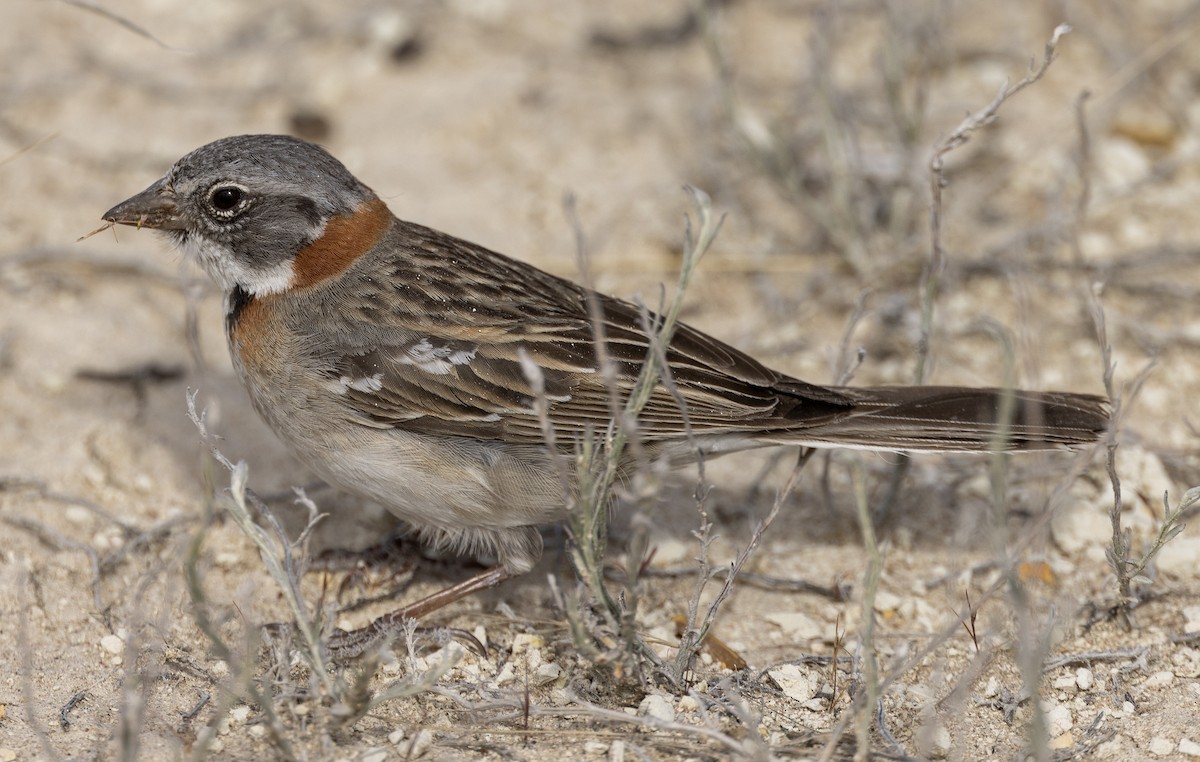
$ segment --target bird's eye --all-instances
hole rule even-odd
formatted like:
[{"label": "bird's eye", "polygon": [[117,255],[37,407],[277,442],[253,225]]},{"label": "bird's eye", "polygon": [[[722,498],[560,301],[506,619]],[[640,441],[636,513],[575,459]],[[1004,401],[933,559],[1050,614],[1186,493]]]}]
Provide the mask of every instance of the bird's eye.
[{"label": "bird's eye", "polygon": [[214,211],[223,216],[230,216],[246,199],[246,191],[237,185],[223,184],[215,187],[209,192],[209,201]]}]

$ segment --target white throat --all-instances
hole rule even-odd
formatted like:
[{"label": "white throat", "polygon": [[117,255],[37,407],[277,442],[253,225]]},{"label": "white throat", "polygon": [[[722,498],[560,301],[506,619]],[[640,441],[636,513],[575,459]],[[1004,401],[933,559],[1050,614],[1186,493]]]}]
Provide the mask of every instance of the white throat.
[{"label": "white throat", "polygon": [[188,235],[182,246],[186,255],[195,260],[226,293],[235,287],[239,287],[252,296],[260,297],[288,290],[293,282],[294,273],[292,260],[286,260],[265,268],[250,268],[241,263],[227,247],[207,241],[202,236]]}]

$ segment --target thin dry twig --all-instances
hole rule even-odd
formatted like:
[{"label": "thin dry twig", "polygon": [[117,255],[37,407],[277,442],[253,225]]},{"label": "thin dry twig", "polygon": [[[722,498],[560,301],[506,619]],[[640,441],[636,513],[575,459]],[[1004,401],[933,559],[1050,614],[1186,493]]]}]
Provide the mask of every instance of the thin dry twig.
[{"label": "thin dry twig", "polygon": [[169,45],[139,25],[128,19],[88,0],[59,0],[65,4],[90,12],[115,23],[129,31],[154,43],[165,50],[173,52],[188,53],[192,51]]}]

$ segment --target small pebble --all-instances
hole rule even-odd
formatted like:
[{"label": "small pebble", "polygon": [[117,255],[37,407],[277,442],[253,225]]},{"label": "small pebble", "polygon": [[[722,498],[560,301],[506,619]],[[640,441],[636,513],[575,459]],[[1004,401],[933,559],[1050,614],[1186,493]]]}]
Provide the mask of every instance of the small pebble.
[{"label": "small pebble", "polygon": [[527,650],[537,650],[542,648],[545,644],[544,638],[540,635],[528,633],[519,633],[514,637],[511,650],[514,655]]},{"label": "small pebble", "polygon": [[1070,710],[1065,706],[1057,705],[1050,708],[1046,711],[1046,716],[1047,728],[1052,739],[1072,729],[1073,725],[1073,719]]},{"label": "small pebble", "polygon": [[100,644],[103,649],[107,652],[114,655],[119,655],[123,653],[124,649],[124,642],[118,635],[110,634],[101,638]]},{"label": "small pebble", "polygon": [[884,613],[898,609],[902,602],[900,596],[885,590],[881,590],[876,593],[874,604],[874,610],[880,613]]},{"label": "small pebble", "polygon": [[763,618],[779,627],[788,635],[797,639],[815,639],[821,637],[822,629],[818,623],[804,613],[791,611],[787,612],[774,612],[765,614]]},{"label": "small pebble", "polygon": [[1168,686],[1174,681],[1175,677],[1174,673],[1167,671],[1159,671],[1154,673],[1145,681],[1144,686],[1147,688],[1160,688]]},{"label": "small pebble", "polygon": [[533,682],[536,685],[544,685],[553,682],[558,679],[562,672],[561,667],[555,663],[543,663],[536,670]]},{"label": "small pebble", "polygon": [[952,738],[949,731],[944,725],[938,724],[933,733],[931,739],[931,755],[935,758],[943,758],[947,757],[952,747]]},{"label": "small pebble", "polygon": [[1069,749],[1075,745],[1075,740],[1072,732],[1069,731],[1051,739],[1048,743],[1049,749],[1058,750]]},{"label": "small pebble", "polygon": [[1187,756],[1195,758],[1200,758],[1200,744],[1188,738],[1182,738],[1178,745],[1178,751]]},{"label": "small pebble", "polygon": [[637,715],[652,718],[665,722],[673,722],[675,718],[675,710],[671,703],[661,695],[655,694],[648,694],[641,702],[637,710]]},{"label": "small pebble", "polygon": [[998,695],[1000,686],[998,678],[993,676],[988,679],[984,692],[985,698],[993,698]]},{"label": "small pebble", "polygon": [[385,748],[381,747],[377,747],[365,751],[360,758],[363,762],[386,762],[389,756],[389,751]]},{"label": "small pebble", "polygon": [[1087,668],[1082,667],[1076,670],[1075,678],[1076,684],[1080,691],[1089,691],[1092,687],[1094,683],[1094,676],[1091,670]]},{"label": "small pebble", "polygon": [[1175,750],[1175,745],[1167,738],[1159,736],[1150,740],[1149,747],[1150,753],[1159,757],[1163,757],[1171,754]]},{"label": "small pebble", "polygon": [[800,666],[793,664],[785,664],[768,671],[769,676],[778,684],[785,695],[794,700],[802,703],[811,699],[816,695],[819,685]]},{"label": "small pebble", "polygon": [[17,758],[17,753],[13,749],[5,748],[0,748],[0,762],[14,762]]},{"label": "small pebble", "polygon": [[608,752],[609,748],[609,744],[604,742],[593,740],[584,742],[583,749],[585,753],[593,755],[602,755]]},{"label": "small pebble", "polygon": [[413,759],[420,757],[427,753],[433,745],[434,741],[434,734],[428,729],[421,729],[416,732],[411,741],[406,742],[401,746],[401,750],[406,758]]}]

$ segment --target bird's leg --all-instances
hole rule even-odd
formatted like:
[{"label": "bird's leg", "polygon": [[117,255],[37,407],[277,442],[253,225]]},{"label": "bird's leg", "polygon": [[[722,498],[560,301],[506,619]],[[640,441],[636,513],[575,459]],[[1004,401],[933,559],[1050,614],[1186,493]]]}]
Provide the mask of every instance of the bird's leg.
[{"label": "bird's leg", "polygon": [[489,589],[512,577],[512,573],[504,565],[498,565],[420,600],[383,615],[365,626],[351,631],[336,630],[328,643],[331,659],[335,662],[343,662],[357,657],[381,641],[395,636],[403,630],[406,620],[417,619],[472,594]]}]

